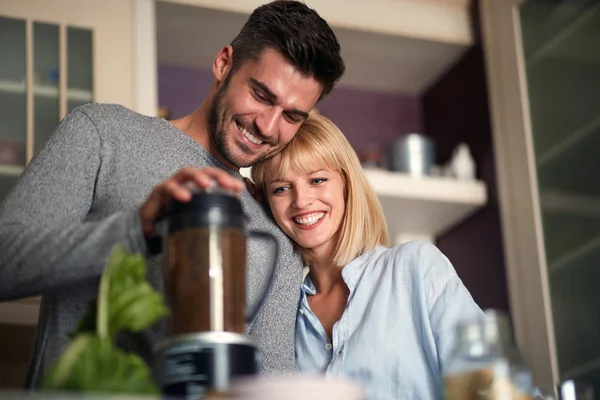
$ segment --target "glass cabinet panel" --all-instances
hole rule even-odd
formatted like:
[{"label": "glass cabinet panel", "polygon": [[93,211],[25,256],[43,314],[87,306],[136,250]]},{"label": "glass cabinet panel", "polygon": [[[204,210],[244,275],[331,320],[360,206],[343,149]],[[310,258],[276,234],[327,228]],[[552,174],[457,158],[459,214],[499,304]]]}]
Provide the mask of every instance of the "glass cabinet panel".
[{"label": "glass cabinet panel", "polygon": [[[44,22],[10,18],[0,16],[0,203],[14,185],[28,161],[28,157],[34,156],[42,150],[51,134],[65,114],[76,107],[93,101],[93,30]],[[32,86],[28,87],[26,82],[31,82]],[[28,115],[32,117],[29,123]],[[67,87],[65,92],[60,91]]]},{"label": "glass cabinet panel", "polygon": [[[26,154],[25,150],[26,136],[26,26],[25,20],[20,20],[0,17],[0,175],[13,174],[18,174],[25,164]],[[0,185],[4,186],[6,182],[0,182]],[[4,188],[0,187],[0,191]]]},{"label": "glass cabinet panel", "polygon": [[34,22],[33,26],[34,68],[34,152],[36,155],[44,146],[48,138],[58,123],[60,115],[59,94],[59,67],[60,63],[59,58],[59,25]]},{"label": "glass cabinet panel", "polygon": [[78,106],[89,103],[93,101],[93,53],[92,30],[86,29],[67,27],[67,52],[68,80],[67,112]]},{"label": "glass cabinet panel", "polygon": [[535,157],[551,299],[560,379],[579,379],[600,387],[600,55],[600,0],[557,1],[541,0],[527,0],[520,8],[520,19]]}]

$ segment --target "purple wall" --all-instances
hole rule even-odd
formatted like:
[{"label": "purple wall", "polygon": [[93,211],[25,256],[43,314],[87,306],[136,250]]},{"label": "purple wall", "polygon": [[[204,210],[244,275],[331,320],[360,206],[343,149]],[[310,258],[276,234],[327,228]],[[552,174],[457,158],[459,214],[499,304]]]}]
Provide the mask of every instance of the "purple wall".
[{"label": "purple wall", "polygon": [[[387,94],[344,88],[338,88],[317,105],[317,109],[332,120],[339,126],[355,149],[362,149],[371,144],[376,145],[380,152],[397,136],[412,132],[420,132],[422,127],[420,99],[418,97],[399,94]],[[187,115],[197,108],[207,92],[213,80],[212,72],[205,70],[197,70],[165,65],[160,65],[158,70],[159,90],[159,105],[171,108],[171,118],[175,119]]]},{"label": "purple wall", "polygon": [[339,126],[355,149],[362,149],[371,144],[378,145],[379,151],[384,151],[387,145],[398,136],[413,132],[421,132],[422,126],[420,98],[414,96],[399,94],[387,94],[339,87],[317,105],[317,109]]},{"label": "purple wall", "polygon": [[164,65],[159,65],[158,70],[158,89],[159,105],[168,107],[171,111],[171,119],[176,119],[188,115],[198,107],[207,93],[213,81],[213,76],[211,71],[205,70],[200,70]]},{"label": "purple wall", "polygon": [[483,53],[481,46],[475,46],[444,76],[424,95],[422,103],[426,130],[428,134],[435,138],[437,145],[437,164],[445,164],[449,159],[453,149],[459,142],[465,142],[470,148],[477,167],[477,177],[487,184],[489,202],[478,212],[438,238],[436,244],[451,260],[460,276],[478,304],[483,308],[493,308],[509,311],[509,307],[498,199],[495,166]]}]

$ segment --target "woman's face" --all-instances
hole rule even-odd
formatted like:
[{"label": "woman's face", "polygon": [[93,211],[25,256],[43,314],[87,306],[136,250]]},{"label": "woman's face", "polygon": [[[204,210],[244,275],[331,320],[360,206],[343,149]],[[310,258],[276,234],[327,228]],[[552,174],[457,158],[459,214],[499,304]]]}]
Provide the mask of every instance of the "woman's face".
[{"label": "woman's face", "polygon": [[[335,249],[337,234],[340,228],[345,211],[344,185],[342,177],[338,172],[333,171],[316,166],[307,165],[305,170],[312,171],[307,174],[290,169],[286,176],[275,176],[267,172],[266,181],[267,199],[277,223],[286,234],[301,247],[311,250],[317,258],[324,258],[331,257]],[[276,171],[280,157],[276,156],[271,160],[270,171]]]}]

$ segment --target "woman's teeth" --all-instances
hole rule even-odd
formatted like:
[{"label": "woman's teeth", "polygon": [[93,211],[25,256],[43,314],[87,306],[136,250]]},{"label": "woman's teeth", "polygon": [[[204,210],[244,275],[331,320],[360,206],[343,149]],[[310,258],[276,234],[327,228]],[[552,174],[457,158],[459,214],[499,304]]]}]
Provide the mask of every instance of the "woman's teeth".
[{"label": "woman's teeth", "polygon": [[236,124],[241,133],[250,141],[255,144],[259,145],[263,143],[264,142],[257,138],[239,124]]},{"label": "woman's teeth", "polygon": [[299,224],[304,225],[312,225],[319,221],[323,217],[325,213],[323,212],[319,212],[321,213],[316,213],[299,217],[294,217],[294,221]]}]

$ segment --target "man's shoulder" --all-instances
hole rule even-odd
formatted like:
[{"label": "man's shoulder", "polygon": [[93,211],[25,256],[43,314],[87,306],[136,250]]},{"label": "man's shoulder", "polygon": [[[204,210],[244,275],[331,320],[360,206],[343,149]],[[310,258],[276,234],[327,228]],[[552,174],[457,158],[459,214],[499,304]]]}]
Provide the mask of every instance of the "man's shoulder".
[{"label": "man's shoulder", "polygon": [[168,123],[161,118],[148,116],[141,114],[122,105],[116,104],[92,103],[77,107],[70,112],[74,119],[86,118],[96,129],[98,133],[103,140],[117,141],[119,143],[132,141],[136,143],[141,139],[145,141],[151,141],[158,135],[168,129]]},{"label": "man's shoulder", "polygon": [[100,118],[106,118],[115,117],[119,118],[126,117],[141,117],[142,115],[120,104],[102,103],[91,103],[79,106],[73,109],[70,113],[81,113],[93,120]]}]

